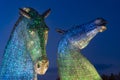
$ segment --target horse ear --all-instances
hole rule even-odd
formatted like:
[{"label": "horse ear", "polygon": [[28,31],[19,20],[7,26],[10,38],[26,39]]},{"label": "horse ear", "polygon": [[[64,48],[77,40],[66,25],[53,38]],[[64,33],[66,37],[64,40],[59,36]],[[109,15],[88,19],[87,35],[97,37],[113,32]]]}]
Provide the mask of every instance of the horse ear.
[{"label": "horse ear", "polygon": [[51,10],[50,8],[41,15],[45,18],[50,14]]},{"label": "horse ear", "polygon": [[61,34],[63,34],[67,31],[60,29],[56,29],[57,32]]},{"label": "horse ear", "polygon": [[21,15],[30,19],[30,15],[24,10],[20,8],[19,7],[20,13]]}]

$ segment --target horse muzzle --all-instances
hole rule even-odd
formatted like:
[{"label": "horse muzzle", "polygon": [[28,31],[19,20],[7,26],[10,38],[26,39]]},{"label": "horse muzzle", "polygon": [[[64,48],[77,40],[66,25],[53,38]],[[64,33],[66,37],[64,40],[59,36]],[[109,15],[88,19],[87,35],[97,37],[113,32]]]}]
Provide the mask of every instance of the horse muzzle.
[{"label": "horse muzzle", "polygon": [[49,65],[49,61],[47,60],[41,60],[43,61],[38,61],[35,65],[35,72],[40,75],[44,75],[45,74],[47,70]]},{"label": "horse muzzle", "polygon": [[106,30],[107,29],[106,26],[101,26],[101,30],[100,28],[99,32],[102,32]]}]

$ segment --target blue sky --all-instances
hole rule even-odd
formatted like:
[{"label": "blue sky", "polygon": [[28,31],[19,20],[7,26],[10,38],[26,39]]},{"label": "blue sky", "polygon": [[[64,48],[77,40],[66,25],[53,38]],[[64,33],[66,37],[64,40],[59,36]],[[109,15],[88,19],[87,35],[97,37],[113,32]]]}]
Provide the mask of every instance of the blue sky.
[{"label": "blue sky", "polygon": [[[46,75],[42,77],[45,80],[49,80],[45,77],[49,77],[48,76],[52,78],[52,80],[55,80],[57,75],[56,65],[57,47],[59,41],[61,37],[62,36],[55,32],[55,30],[56,28],[67,29],[77,24],[82,24],[94,19],[98,17],[102,17],[106,19],[108,22],[107,26],[107,30],[105,32],[101,33],[98,34],[82,52],[94,65],[97,65],[98,72],[103,73],[110,73],[115,72],[116,74],[119,70],[120,71],[120,47],[119,49],[120,43],[120,18],[120,4],[119,6],[120,0],[1,0],[0,3],[0,56],[2,56],[5,46],[7,42],[12,29],[15,23],[19,16],[19,12],[18,8],[26,7],[30,7],[35,8],[40,14],[49,8],[51,8],[52,12],[51,13],[46,19],[46,23],[49,27],[50,28],[48,42],[47,47],[47,51],[48,57],[50,61],[50,67]],[[102,70],[101,71],[101,66],[105,68]]]}]

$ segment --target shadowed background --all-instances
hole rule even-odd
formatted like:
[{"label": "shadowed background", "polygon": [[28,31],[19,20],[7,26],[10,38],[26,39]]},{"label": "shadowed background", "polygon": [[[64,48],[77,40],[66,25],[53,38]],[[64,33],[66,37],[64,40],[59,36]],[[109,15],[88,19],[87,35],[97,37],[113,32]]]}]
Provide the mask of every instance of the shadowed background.
[{"label": "shadowed background", "polygon": [[82,52],[95,66],[100,74],[105,74],[116,73],[120,72],[120,47],[119,49],[120,41],[120,8],[120,0],[73,0],[1,0],[0,3],[0,63],[1,61],[3,52],[6,44],[10,35],[12,28],[19,16],[19,12],[18,8],[29,7],[31,7],[35,9],[40,13],[42,14],[42,12],[43,12],[49,8],[51,8],[52,11],[50,15],[45,19],[46,23],[50,29],[49,34],[48,42],[47,47],[47,54],[50,61],[50,66],[45,76],[41,76],[39,77],[43,80],[54,80],[58,77],[57,70],[57,64],[56,60],[57,52],[57,46],[59,41],[61,37],[62,36],[55,32],[55,29],[58,28],[64,29],[68,29],[73,26],[78,24],[82,24],[90,21],[98,17],[102,17],[106,19],[108,22],[107,28],[108,28],[105,32],[101,33],[98,34]]}]

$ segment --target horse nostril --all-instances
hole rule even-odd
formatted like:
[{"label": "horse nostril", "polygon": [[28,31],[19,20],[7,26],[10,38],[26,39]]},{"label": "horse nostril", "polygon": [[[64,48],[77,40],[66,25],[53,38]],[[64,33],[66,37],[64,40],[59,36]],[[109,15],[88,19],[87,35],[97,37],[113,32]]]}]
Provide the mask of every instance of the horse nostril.
[{"label": "horse nostril", "polygon": [[37,64],[37,68],[40,68],[40,64]]},{"label": "horse nostril", "polygon": [[98,18],[95,20],[95,24],[97,24],[99,26],[104,26],[108,23],[107,22],[104,18]]}]

